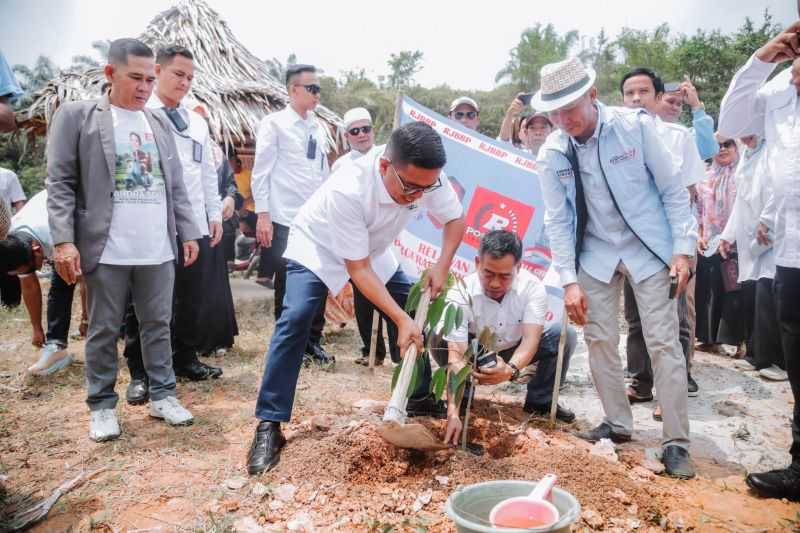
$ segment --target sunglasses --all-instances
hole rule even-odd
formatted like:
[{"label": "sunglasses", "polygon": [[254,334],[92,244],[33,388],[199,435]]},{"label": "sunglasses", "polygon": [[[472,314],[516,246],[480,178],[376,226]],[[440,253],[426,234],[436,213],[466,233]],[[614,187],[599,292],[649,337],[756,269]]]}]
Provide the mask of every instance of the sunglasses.
[{"label": "sunglasses", "polygon": [[729,140],[719,144],[721,150],[723,148],[729,149],[735,147],[736,144],[734,140]]},{"label": "sunglasses", "polygon": [[478,114],[478,112],[474,111],[463,112],[461,111],[457,111],[453,114],[455,118],[459,120],[465,118],[465,117],[471,120],[476,118]]},{"label": "sunglasses", "polygon": [[415,194],[420,192],[424,194],[435,190],[442,186],[441,179],[442,178],[438,177],[436,183],[426,187],[422,187],[415,185],[409,185],[401,176],[391,162],[389,163],[399,183],[404,194],[409,195]]},{"label": "sunglasses", "polygon": [[348,130],[348,133],[352,136],[356,136],[360,134],[358,133],[366,134],[370,133],[372,130],[372,126],[370,125],[364,125],[366,126],[359,127],[355,127]]},{"label": "sunglasses", "polygon": [[314,84],[309,84],[307,85],[299,85],[303,87],[304,87],[307,92],[313,95],[317,95],[321,92],[321,88],[320,85]]}]

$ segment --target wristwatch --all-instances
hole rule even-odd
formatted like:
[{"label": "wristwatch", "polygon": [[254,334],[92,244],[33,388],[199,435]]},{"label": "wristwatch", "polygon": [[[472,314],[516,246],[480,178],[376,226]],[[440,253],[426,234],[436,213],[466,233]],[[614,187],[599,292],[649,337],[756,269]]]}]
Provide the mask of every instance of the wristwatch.
[{"label": "wristwatch", "polygon": [[511,382],[515,382],[519,376],[520,374],[520,370],[514,363],[508,362],[510,363],[506,363],[513,369],[512,377],[508,380]]}]

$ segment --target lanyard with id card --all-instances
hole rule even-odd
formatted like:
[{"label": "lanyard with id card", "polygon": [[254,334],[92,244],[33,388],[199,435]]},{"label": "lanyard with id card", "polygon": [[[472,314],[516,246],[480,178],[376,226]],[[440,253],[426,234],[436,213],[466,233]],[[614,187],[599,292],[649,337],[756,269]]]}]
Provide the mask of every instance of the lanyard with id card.
[{"label": "lanyard with id card", "polygon": [[310,135],[307,147],[307,151],[306,158],[313,161],[316,157],[316,152],[317,144],[316,140],[313,135]]}]

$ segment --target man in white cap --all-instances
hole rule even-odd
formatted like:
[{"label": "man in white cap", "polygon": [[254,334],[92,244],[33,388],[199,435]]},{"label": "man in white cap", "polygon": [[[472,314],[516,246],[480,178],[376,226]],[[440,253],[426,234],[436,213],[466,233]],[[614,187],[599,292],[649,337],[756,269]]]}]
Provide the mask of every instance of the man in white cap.
[{"label": "man in white cap", "polygon": [[460,123],[471,130],[477,130],[480,124],[480,110],[479,106],[475,100],[467,96],[463,96],[455,99],[452,103],[449,110],[448,117]]},{"label": "man in white cap", "polygon": [[686,365],[679,341],[678,317],[675,297],[683,291],[689,279],[689,261],[697,241],[696,223],[690,212],[689,195],[669,152],[659,137],[652,118],[645,110],[607,107],[597,101],[594,70],[583,66],[577,57],[542,67],[541,87],[532,100],[533,108],[547,113],[559,130],[550,135],[537,157],[546,209],[545,219],[555,265],[565,289],[565,306],[570,318],[584,327],[592,375],[606,415],[602,424],[578,436],[593,442],[606,437],[617,443],[631,440],[633,420],[618,350],[619,336],[618,314],[622,284],[628,279],[639,307],[647,347],[653,362],[655,380],[663,410],[663,461],[667,475],[689,479],[696,474],[688,454],[689,436]]},{"label": "man in white cap", "polygon": [[354,161],[364,156],[375,157],[382,155],[385,145],[375,145],[375,134],[371,116],[368,110],[362,107],[356,107],[346,112],[343,119],[344,124],[345,136],[351,149],[349,152],[338,158],[331,168],[331,172],[336,172],[343,164]]}]

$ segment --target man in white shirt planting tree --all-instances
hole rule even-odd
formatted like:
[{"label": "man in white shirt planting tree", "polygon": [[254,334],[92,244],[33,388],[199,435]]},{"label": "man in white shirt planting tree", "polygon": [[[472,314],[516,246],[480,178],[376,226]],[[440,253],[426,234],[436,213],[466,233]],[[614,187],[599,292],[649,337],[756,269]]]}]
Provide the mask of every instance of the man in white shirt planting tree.
[{"label": "man in white shirt planting tree", "polygon": [[[445,286],[451,261],[462,238],[465,225],[461,205],[447,178],[442,173],[446,158],[441,139],[428,124],[415,122],[395,130],[383,156],[374,160],[365,159],[346,166],[316,192],[302,208],[293,222],[285,257],[288,261],[284,309],[272,335],[255,414],[259,420],[248,456],[248,472],[252,475],[271,469],[278,463],[285,442],[279,424],[290,419],[296,384],[314,310],[325,300],[328,290],[337,295],[349,280],[385,315],[389,328],[390,342],[396,342],[402,355],[411,342],[422,348],[422,332],[403,308],[411,284],[400,268],[390,246],[419,208],[426,208],[444,226],[441,256],[426,278],[434,297]],[[409,403],[427,401],[431,365],[426,359],[425,377]]]}]

